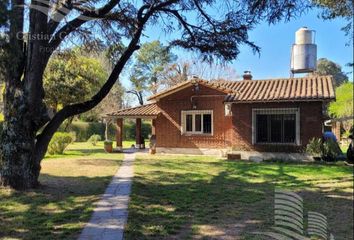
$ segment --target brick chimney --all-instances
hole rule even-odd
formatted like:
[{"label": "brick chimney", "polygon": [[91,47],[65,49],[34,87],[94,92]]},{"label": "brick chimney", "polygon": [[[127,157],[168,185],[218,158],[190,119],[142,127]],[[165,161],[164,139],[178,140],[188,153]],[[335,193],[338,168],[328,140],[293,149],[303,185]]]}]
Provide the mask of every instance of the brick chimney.
[{"label": "brick chimney", "polygon": [[252,80],[252,76],[251,71],[244,71],[243,80]]}]

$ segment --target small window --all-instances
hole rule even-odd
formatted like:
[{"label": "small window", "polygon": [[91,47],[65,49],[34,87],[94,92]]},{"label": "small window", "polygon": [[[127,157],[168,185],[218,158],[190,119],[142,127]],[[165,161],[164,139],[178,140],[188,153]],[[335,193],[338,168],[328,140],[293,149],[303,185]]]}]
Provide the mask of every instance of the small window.
[{"label": "small window", "polygon": [[212,134],[213,132],[213,128],[212,111],[210,110],[192,110],[190,111],[182,111],[181,118],[182,116],[182,133],[195,134]]}]

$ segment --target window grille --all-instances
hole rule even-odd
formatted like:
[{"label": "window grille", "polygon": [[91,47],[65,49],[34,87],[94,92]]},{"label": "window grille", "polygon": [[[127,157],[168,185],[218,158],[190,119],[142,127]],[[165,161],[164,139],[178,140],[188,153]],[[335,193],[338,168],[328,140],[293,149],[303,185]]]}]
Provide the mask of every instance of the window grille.
[{"label": "window grille", "polygon": [[299,108],[272,108],[270,109],[253,109],[252,114],[252,144],[300,144],[300,133],[299,112]]}]

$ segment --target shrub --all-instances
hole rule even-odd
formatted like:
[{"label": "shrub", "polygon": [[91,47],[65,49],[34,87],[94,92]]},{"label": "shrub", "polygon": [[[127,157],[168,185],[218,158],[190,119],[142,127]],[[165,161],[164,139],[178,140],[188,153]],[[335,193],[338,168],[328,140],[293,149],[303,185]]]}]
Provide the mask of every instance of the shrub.
[{"label": "shrub", "polygon": [[[59,131],[64,132],[75,132],[76,134],[76,141],[81,142],[87,142],[89,138],[93,135],[100,135],[103,140],[105,136],[105,125],[104,123],[96,122],[85,122],[75,121],[65,128],[65,124],[62,125],[59,129]],[[113,123],[109,125],[108,133],[109,137],[110,138],[114,138],[116,129],[116,127],[114,123]]]},{"label": "shrub", "polygon": [[92,135],[88,140],[88,142],[92,144],[94,146],[96,146],[97,142],[101,140],[101,136],[96,134]]},{"label": "shrub", "polygon": [[112,145],[113,143],[113,141],[109,140],[105,140],[104,143],[106,145]]},{"label": "shrub", "polygon": [[69,144],[73,142],[74,139],[73,138],[72,134],[63,132],[58,132],[54,134],[54,135],[48,146],[48,154],[52,155],[55,154],[63,154],[64,151]]},{"label": "shrub", "polygon": [[341,153],[342,155],[341,151],[338,146],[336,142],[331,139],[329,139],[323,143],[322,152],[322,159],[325,161],[332,162],[336,160],[336,156],[337,158]]},{"label": "shrub", "polygon": [[72,142],[76,142],[77,140],[76,132],[72,131],[68,134],[70,134],[72,138]]},{"label": "shrub", "polygon": [[322,140],[319,138],[312,138],[309,142],[306,147],[306,152],[311,155],[315,157],[320,157],[322,154]]},{"label": "shrub", "polygon": [[[93,135],[100,135],[101,139],[105,139],[105,124],[100,122],[87,122],[75,121],[66,127],[65,123],[60,127],[58,131],[63,132],[76,132],[76,141],[81,142],[87,142],[89,138]],[[123,129],[123,140],[131,140],[135,139],[135,121],[125,121]],[[146,140],[151,132],[151,126],[149,122],[142,121],[142,135]],[[108,133],[108,139],[114,139],[116,131],[116,126],[114,122],[109,124]]]},{"label": "shrub", "polygon": [[335,161],[338,156],[342,154],[337,144],[334,140],[330,139],[328,139],[325,141],[319,138],[312,138],[306,147],[306,152],[314,157],[321,157],[322,160],[330,162],[331,161]]},{"label": "shrub", "polygon": [[[127,121],[124,123],[123,132],[123,139],[126,140],[134,140],[135,138],[136,125],[135,121]],[[142,136],[144,139],[148,139],[149,138],[149,134],[151,134],[151,126],[149,122],[142,121],[142,126],[141,124],[142,130]]]}]

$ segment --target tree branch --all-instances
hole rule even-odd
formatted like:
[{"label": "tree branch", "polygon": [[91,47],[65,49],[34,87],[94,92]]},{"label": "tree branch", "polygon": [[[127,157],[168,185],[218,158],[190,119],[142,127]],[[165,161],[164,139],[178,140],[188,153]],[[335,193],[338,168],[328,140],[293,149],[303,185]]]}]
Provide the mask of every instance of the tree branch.
[{"label": "tree branch", "polygon": [[[52,49],[56,49],[58,47],[65,37],[85,23],[93,19],[98,18],[104,18],[104,16],[110,12],[113,8],[119,4],[120,0],[111,0],[111,1],[101,8],[100,9],[92,10],[81,10],[83,11],[81,15],[74,19],[69,22],[56,32],[52,38],[49,43],[49,47]],[[52,35],[54,33],[58,24],[57,24],[54,29],[54,25],[53,25],[50,30]],[[77,7],[74,9],[78,9]]]},{"label": "tree branch", "polygon": [[192,25],[185,21],[182,16],[177,12],[179,11],[163,8],[162,11],[169,13],[170,13],[177,18],[177,20],[181,23],[184,28],[188,33],[194,42],[196,41],[193,33],[191,29],[189,28],[192,27],[196,27]]},{"label": "tree branch", "polygon": [[35,150],[38,157],[38,161],[40,161],[44,155],[47,149],[48,144],[50,140],[55,132],[59,127],[64,120],[72,116],[77,115],[90,110],[103,100],[108,94],[111,89],[118,78],[123,68],[131,56],[135,51],[139,49],[138,43],[142,33],[145,24],[153,13],[154,12],[148,12],[144,17],[142,21],[138,23],[138,27],[130,43],[127,48],[124,52],[115,66],[111,74],[106,82],[98,92],[98,93],[89,100],[85,102],[66,106],[56,114],[50,122],[46,125],[41,134],[37,135],[37,140]]},{"label": "tree branch", "polygon": [[213,28],[215,32],[217,31],[215,25],[209,16],[205,12],[199,4],[197,0],[195,0],[193,1],[198,10],[201,14]]}]

